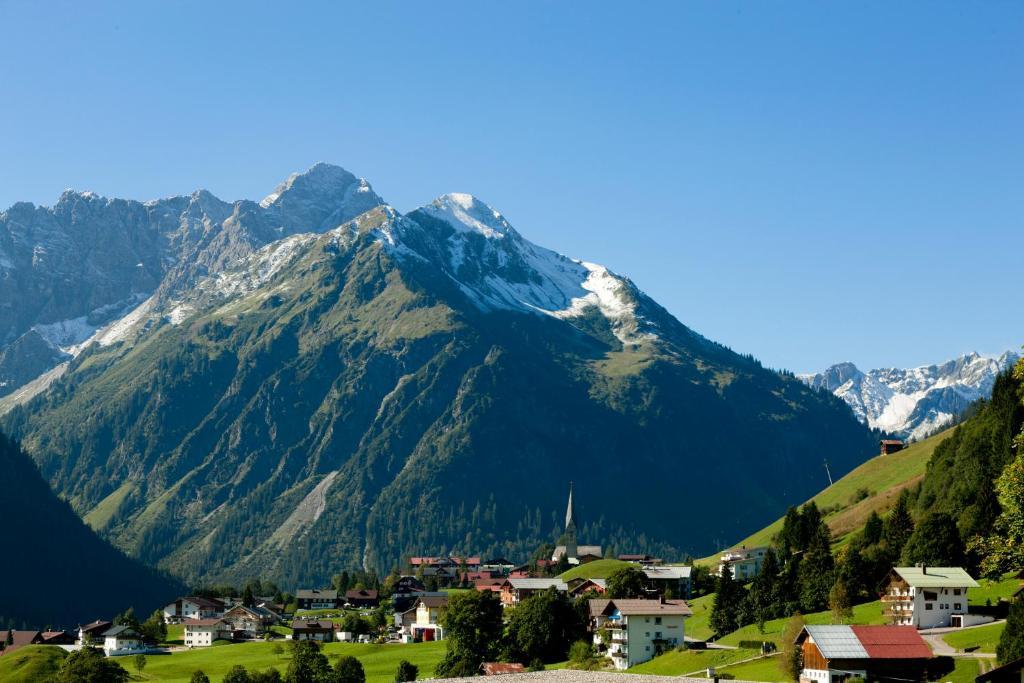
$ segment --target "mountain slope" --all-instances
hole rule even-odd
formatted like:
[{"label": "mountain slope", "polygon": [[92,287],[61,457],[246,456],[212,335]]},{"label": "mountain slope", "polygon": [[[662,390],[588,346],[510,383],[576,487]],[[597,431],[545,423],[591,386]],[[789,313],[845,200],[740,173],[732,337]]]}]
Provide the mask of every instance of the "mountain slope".
[{"label": "mountain slope", "polygon": [[139,614],[145,615],[182,589],[176,582],[130,559],[99,538],[78,518],[70,507],[54,495],[30,459],[5,437],[0,434],[0,498],[4,503],[4,581],[0,583],[0,627],[42,627],[47,624],[69,628],[86,619],[111,616],[133,605]]},{"label": "mountain slope", "polygon": [[[380,205],[329,230],[322,220],[311,232],[282,238],[186,285],[159,291],[144,310],[79,353],[47,391],[9,413],[3,422],[25,442],[54,486],[122,549],[188,577],[235,578],[261,574],[296,581],[322,581],[337,569],[358,564],[385,571],[406,555],[460,550],[520,557],[556,536],[568,480],[574,480],[584,522],[580,537],[620,548],[672,554],[709,548],[716,537],[740,536],[819,488],[822,443],[836,472],[846,472],[875,447],[874,437],[839,400],[717,345],[684,326],[627,280],[602,267],[567,258],[526,241],[499,213],[469,195],[446,195],[406,216]],[[723,500],[738,501],[728,516],[715,513]],[[282,196],[276,192],[263,202],[269,211]],[[680,492],[690,497],[683,525]],[[317,196],[314,187],[306,203],[330,204]]]},{"label": "mountain slope", "polygon": [[849,404],[857,417],[873,428],[908,438],[919,439],[952,422],[974,402],[990,395],[996,376],[1014,364],[1020,356],[1009,351],[997,357],[990,358],[971,353],[941,364],[908,369],[885,368],[862,372],[852,363],[836,364],[820,373],[799,376],[811,386],[832,392]]},{"label": "mountain slope", "polygon": [[[828,525],[836,542],[845,543],[852,532],[859,531],[872,511],[884,515],[894,504],[903,489],[913,489],[922,482],[930,460],[937,447],[953,434],[953,430],[946,430],[914,444],[894,454],[871,458],[804,502],[814,502],[823,513],[823,519]],[[784,518],[780,517],[770,524],[746,537],[731,547],[756,547],[770,544],[773,538],[782,528]],[[716,563],[719,557],[717,553],[699,561],[705,564]]]}]

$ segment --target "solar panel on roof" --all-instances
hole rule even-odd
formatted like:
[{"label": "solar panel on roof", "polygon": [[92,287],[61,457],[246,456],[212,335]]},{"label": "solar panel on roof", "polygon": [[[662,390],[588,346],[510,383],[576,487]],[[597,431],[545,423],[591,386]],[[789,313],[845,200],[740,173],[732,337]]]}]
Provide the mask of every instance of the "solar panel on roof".
[{"label": "solar panel on roof", "polygon": [[857,636],[849,626],[831,625],[824,626],[807,626],[806,629],[821,653],[827,659],[851,659],[868,658],[868,654]]}]

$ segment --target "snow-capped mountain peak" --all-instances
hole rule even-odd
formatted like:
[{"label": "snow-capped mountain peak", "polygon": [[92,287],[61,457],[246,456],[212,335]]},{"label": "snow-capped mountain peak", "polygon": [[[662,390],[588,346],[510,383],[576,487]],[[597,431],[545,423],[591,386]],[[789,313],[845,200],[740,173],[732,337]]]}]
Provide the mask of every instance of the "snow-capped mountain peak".
[{"label": "snow-capped mountain peak", "polygon": [[798,376],[808,385],[831,392],[845,401],[860,420],[872,427],[908,438],[918,439],[952,422],[974,401],[989,396],[996,376],[1018,360],[1018,354],[1008,351],[996,357],[988,357],[972,352],[942,363],[909,369],[883,368],[863,372],[852,363],[847,362],[834,365],[819,373]]},{"label": "snow-capped mountain peak", "polygon": [[441,196],[421,209],[427,214],[444,221],[457,230],[466,230],[476,232],[490,239],[500,239],[516,232],[501,214],[486,203],[468,193],[450,193]]}]

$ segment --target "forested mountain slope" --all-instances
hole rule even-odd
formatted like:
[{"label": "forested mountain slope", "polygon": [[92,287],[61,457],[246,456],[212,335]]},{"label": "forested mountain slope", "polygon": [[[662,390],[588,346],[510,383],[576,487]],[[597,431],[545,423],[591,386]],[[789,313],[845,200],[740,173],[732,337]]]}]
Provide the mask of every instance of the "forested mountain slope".
[{"label": "forested mountain slope", "polygon": [[109,618],[131,606],[141,614],[147,614],[183,588],[175,581],[129,558],[101,539],[83,523],[69,506],[54,495],[32,461],[12,442],[0,433],[0,500],[4,504],[2,542],[4,562],[4,579],[0,584],[0,628],[40,628],[46,625],[69,628],[76,626],[81,619]]},{"label": "forested mountain slope", "polygon": [[[9,413],[2,422],[22,439],[54,486],[107,537],[137,557],[192,578],[242,578],[258,574],[300,582],[325,580],[333,570],[358,565],[385,571],[407,555],[459,551],[520,557],[557,535],[568,481],[575,480],[584,540],[620,549],[676,555],[710,549],[714,538],[739,536],[820,488],[824,454],[837,475],[850,470],[877,446],[875,438],[836,397],[809,388],[792,376],[771,371],[688,329],[628,280],[596,264],[574,261],[526,241],[499,213],[469,195],[447,195],[405,216],[380,205],[350,220],[313,224],[208,274],[169,285],[115,330],[85,347],[48,391]],[[288,186],[263,203],[288,203]],[[313,205],[330,206],[330,196],[313,196]]]}]

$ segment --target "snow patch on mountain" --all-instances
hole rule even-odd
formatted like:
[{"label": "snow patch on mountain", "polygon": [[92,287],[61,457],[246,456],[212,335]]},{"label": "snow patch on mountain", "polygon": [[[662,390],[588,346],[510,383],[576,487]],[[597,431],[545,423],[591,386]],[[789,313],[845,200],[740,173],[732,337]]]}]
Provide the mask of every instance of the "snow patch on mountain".
[{"label": "snow patch on mountain", "polygon": [[972,403],[990,395],[996,376],[1018,360],[1018,354],[1008,351],[997,357],[988,357],[971,353],[940,364],[907,369],[885,368],[862,372],[852,363],[839,363],[820,373],[798,375],[800,379],[812,387],[830,391],[847,403],[859,419],[871,427],[912,439],[919,439],[952,422]]}]

